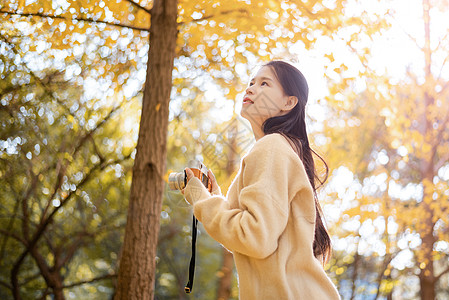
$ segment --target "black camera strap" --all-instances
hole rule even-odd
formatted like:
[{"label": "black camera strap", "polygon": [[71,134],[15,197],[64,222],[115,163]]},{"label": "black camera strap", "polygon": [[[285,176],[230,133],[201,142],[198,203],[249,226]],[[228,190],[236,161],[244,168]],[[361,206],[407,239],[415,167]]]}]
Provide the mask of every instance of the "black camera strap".
[{"label": "black camera strap", "polygon": [[193,289],[193,284],[195,265],[196,249],[197,229],[198,221],[195,216],[193,216],[192,231],[192,251],[189,268],[189,279],[187,284],[185,288],[185,292],[187,293],[191,293]]}]

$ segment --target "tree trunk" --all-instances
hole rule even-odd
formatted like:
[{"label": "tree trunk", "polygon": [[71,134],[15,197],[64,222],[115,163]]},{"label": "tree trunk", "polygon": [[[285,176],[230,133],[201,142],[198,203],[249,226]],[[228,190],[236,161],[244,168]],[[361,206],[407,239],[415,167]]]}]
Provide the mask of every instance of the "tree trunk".
[{"label": "tree trunk", "polygon": [[420,296],[422,300],[432,300],[436,299],[435,287],[435,283],[432,279],[430,275],[429,277],[427,273],[428,270],[424,269],[426,270],[421,270],[421,273],[419,277],[420,279]]},{"label": "tree trunk", "polygon": [[150,46],[147,70],[147,78],[143,97],[142,110],[136,156],[133,169],[133,174],[125,235],[120,262],[117,285],[114,299],[153,299],[154,295],[156,249],[159,231],[159,219],[161,210],[164,185],[163,176],[165,172],[167,131],[170,95],[172,83],[172,73],[177,35],[177,0],[155,0],[151,11]]},{"label": "tree trunk", "polygon": [[58,278],[58,283],[54,288],[53,286],[53,291],[54,299],[57,300],[65,300],[63,289],[62,280],[61,276],[57,276],[60,274],[56,274],[56,275]]},{"label": "tree trunk", "polygon": [[[434,266],[433,249],[436,239],[433,235],[434,223],[432,219],[433,213],[431,206],[432,200],[432,192],[428,185],[432,183],[434,175],[433,162],[433,157],[423,157],[421,160],[421,174],[423,189],[423,197],[421,205],[423,206],[423,227],[420,232],[422,243],[420,257],[421,261],[418,261],[421,271],[419,276],[420,282],[420,295],[422,300],[433,300],[436,296],[436,283],[434,271]],[[431,56],[432,51],[430,45],[430,10],[431,8],[429,0],[423,0],[423,19],[424,25],[425,41],[423,50],[425,59],[425,80],[429,83],[433,82],[433,76],[431,72],[432,57]],[[425,106],[423,114],[422,133],[425,141],[428,136],[431,128],[428,109],[433,104],[434,100],[429,92],[425,92],[424,97]]]},{"label": "tree trunk", "polygon": [[422,240],[421,253],[419,253],[418,261],[421,271],[419,275],[420,283],[420,294],[422,300],[432,300],[436,298],[436,283],[434,271],[434,264],[433,249],[436,239],[433,234],[434,224],[432,218],[433,214],[429,203],[432,201],[432,193],[426,185],[426,182],[431,182],[430,180],[433,176],[429,178],[430,174],[428,174],[423,181],[423,200],[421,204],[423,205],[423,218],[425,219],[423,224],[424,228],[420,233]]}]

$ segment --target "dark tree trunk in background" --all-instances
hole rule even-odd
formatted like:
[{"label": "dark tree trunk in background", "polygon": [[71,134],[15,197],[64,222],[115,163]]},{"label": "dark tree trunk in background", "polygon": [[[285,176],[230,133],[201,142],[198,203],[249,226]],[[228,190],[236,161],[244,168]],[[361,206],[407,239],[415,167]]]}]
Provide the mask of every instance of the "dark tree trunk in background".
[{"label": "dark tree trunk in background", "polygon": [[[432,191],[426,186],[426,182],[432,182],[436,172],[433,168],[433,158],[430,154],[430,157],[422,158],[420,164],[420,170],[423,186],[423,200],[421,204],[423,207],[422,215],[423,221],[423,226],[418,230],[420,234],[422,241],[420,257],[417,258],[421,271],[419,275],[420,285],[420,295],[422,300],[434,300],[436,296],[436,283],[434,271],[434,264],[433,249],[436,239],[433,233],[435,223],[433,219],[433,212],[430,205],[432,198]],[[430,30],[430,13],[431,5],[429,0],[423,0],[423,14],[425,41],[423,49],[425,61],[425,80],[429,83],[433,82],[433,76],[431,72],[432,56]],[[429,113],[428,109],[434,102],[433,97],[426,92],[423,99],[425,103],[422,115],[422,121],[420,127],[421,134],[425,137],[429,135],[431,125],[429,119]]]},{"label": "dark tree trunk in background", "polygon": [[164,185],[163,175],[165,174],[167,133],[170,95],[172,84],[172,73],[177,35],[177,0],[155,0],[151,13],[150,44],[146,83],[143,97],[142,110],[136,156],[133,169],[133,174],[125,235],[120,262],[117,285],[114,299],[153,299],[154,295],[156,250],[159,231],[159,223]]}]

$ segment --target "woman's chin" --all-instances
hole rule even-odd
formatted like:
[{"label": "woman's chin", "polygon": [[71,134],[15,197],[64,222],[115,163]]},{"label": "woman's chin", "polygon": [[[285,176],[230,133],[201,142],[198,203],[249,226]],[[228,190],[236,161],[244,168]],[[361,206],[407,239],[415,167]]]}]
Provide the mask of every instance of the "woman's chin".
[{"label": "woman's chin", "polygon": [[247,119],[247,117],[246,110],[243,106],[240,111],[239,115],[244,118]]},{"label": "woman's chin", "polygon": [[251,114],[251,110],[253,110],[249,107],[253,104],[245,103],[244,103],[241,108],[240,115],[246,119],[248,119],[249,116],[254,115],[254,110]]},{"label": "woman's chin", "polygon": [[253,121],[251,117],[251,114],[246,111],[246,109],[242,109],[240,112],[240,116],[245,119],[249,122],[251,123],[251,121]]}]

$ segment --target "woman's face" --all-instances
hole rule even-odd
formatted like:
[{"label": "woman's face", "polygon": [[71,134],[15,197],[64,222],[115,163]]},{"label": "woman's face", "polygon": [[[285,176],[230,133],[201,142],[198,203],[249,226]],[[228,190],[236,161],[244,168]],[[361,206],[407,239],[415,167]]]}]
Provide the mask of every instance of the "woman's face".
[{"label": "woman's face", "polygon": [[282,87],[270,66],[263,66],[251,80],[245,94],[242,105],[241,116],[248,120],[251,124],[253,128],[260,128],[265,120],[272,117],[287,114],[289,109],[293,108],[292,104],[296,104],[292,98],[285,95]]}]

